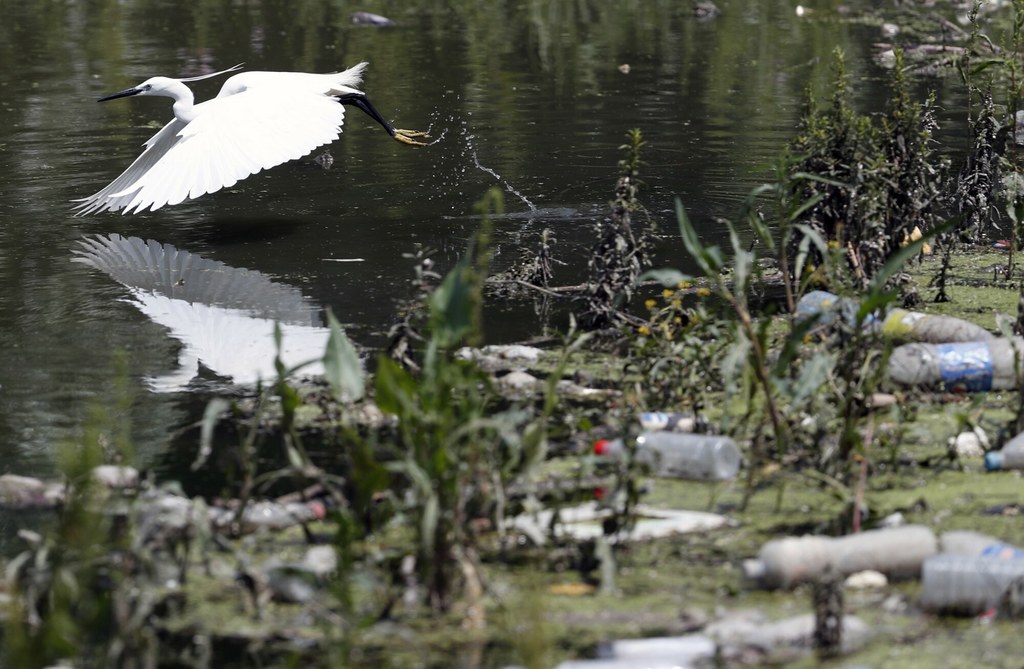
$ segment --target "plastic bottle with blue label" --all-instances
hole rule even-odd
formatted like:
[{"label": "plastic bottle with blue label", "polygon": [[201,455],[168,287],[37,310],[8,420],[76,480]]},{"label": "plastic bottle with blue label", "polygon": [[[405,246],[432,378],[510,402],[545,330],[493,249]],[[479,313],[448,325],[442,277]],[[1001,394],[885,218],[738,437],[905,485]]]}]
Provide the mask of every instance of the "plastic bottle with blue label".
[{"label": "plastic bottle with blue label", "polygon": [[900,346],[894,349],[888,361],[887,372],[890,379],[903,385],[912,386],[941,387],[951,391],[976,392],[981,391],[1015,389],[1019,386],[1017,357],[1024,359],[1024,340],[1016,337],[1011,339],[1000,338],[983,341],[931,344],[917,343]]}]

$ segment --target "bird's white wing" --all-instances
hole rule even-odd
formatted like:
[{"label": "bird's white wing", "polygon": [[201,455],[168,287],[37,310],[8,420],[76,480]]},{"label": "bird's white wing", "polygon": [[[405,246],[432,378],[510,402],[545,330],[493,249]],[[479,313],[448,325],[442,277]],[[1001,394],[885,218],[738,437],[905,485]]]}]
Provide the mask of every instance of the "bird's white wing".
[{"label": "bird's white wing", "polygon": [[107,194],[107,200],[115,202],[123,213],[135,213],[174,204],[228,187],[257,172],[306,155],[319,146],[332,142],[339,137],[345,109],[332,98],[297,88],[250,89],[229,97],[213,99],[196,106],[196,118],[179,130],[173,142],[153,164],[124,188]]},{"label": "bird's white wing", "polygon": [[124,172],[106,187],[89,197],[74,201],[83,203],[75,207],[76,215],[85,215],[110,210],[120,210],[132,199],[127,196],[116,197],[114,194],[128,189],[153,167],[179,139],[177,135],[187,124],[174,118],[145,143],[146,149]]}]

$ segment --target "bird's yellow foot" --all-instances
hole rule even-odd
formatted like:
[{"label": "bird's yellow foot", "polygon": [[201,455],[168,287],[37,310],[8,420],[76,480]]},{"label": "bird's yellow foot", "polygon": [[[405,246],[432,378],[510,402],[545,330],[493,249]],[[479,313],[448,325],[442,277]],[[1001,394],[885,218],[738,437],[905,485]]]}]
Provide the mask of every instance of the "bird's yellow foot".
[{"label": "bird's yellow foot", "polygon": [[405,144],[416,146],[426,146],[427,144],[423,142],[417,141],[413,138],[420,138],[429,139],[430,137],[427,133],[420,131],[399,129],[395,129],[394,139]]}]

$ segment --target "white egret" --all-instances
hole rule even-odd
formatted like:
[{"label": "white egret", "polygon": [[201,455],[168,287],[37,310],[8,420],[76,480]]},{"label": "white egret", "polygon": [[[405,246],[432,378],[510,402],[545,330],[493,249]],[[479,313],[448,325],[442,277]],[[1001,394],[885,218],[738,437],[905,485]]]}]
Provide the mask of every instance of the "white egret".
[{"label": "white egret", "polygon": [[239,73],[226,80],[217,97],[195,105],[193,93],[184,83],[204,79],[235,71],[242,66],[207,75],[180,79],[153,77],[132,88],[101,98],[99,102],[137,95],[172,97],[174,118],[145,143],[145,150],[118,178],[92,196],[75,201],[78,216],[110,210],[124,214],[152,210],[218,191],[258,172],[309,154],[313,149],[336,140],[340,134],[346,105],[356,106],[382,125],[392,138],[409,145],[423,146],[416,138],[427,138],[426,132],[397,129],[383,118],[364,93],[356,89],[367,63],[363,62],[342,72],[327,74],[252,71]]}]

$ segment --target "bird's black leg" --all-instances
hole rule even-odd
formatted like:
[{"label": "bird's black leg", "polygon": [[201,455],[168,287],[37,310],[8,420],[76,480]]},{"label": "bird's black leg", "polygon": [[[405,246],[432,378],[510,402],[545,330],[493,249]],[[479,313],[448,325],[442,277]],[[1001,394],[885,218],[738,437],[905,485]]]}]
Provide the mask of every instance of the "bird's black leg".
[{"label": "bird's black leg", "polygon": [[339,103],[356,107],[365,113],[378,123],[395,139],[403,143],[422,146],[422,142],[414,141],[412,137],[429,137],[425,132],[397,129],[383,117],[364,94],[358,93],[350,93],[336,97]]},{"label": "bird's black leg", "polygon": [[339,97],[338,95],[337,100],[342,104],[356,107],[368,115],[382,126],[392,136],[396,135],[395,127],[383,118],[383,117],[364,94],[350,93]]}]

